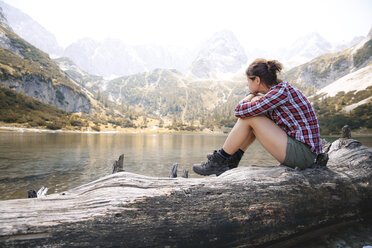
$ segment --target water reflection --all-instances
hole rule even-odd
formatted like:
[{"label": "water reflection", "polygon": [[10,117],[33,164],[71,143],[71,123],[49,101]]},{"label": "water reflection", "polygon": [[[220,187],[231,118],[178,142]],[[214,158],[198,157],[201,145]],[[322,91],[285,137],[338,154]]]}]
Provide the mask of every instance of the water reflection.
[{"label": "water reflection", "polygon": [[[179,175],[183,169],[189,169],[189,177],[199,177],[191,170],[192,164],[206,160],[205,155],[221,147],[226,139],[226,135],[201,135],[179,134],[73,134],[51,133],[0,133],[0,199],[25,198],[29,189],[38,189],[42,186],[48,187],[50,193],[63,191],[111,174],[113,162],[118,158],[120,154],[125,154],[125,171],[152,176],[167,177],[173,164],[179,163]],[[249,149],[243,159],[240,166],[248,166],[253,164],[268,165],[279,164],[256,142]]]}]

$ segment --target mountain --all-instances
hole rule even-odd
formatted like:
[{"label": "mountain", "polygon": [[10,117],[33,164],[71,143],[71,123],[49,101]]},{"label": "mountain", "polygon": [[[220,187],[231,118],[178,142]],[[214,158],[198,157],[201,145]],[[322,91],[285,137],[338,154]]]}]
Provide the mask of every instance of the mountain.
[{"label": "mountain", "polygon": [[238,41],[234,34],[230,30],[225,30],[214,34],[209,40],[205,42],[197,56],[197,57],[193,62],[190,67],[191,74],[199,78],[217,78],[221,75],[229,73],[230,74],[235,73],[247,64],[247,56],[244,49]]},{"label": "mountain", "polygon": [[354,37],[351,41],[344,41],[338,42],[334,44],[333,45],[332,52],[337,52],[342,51],[353,46],[358,44],[363,41],[366,37],[362,36],[356,36],[358,37]]},{"label": "mountain", "polygon": [[338,133],[341,128],[346,124],[355,132],[369,133],[372,128],[372,62],[366,66],[339,79],[320,90],[314,95],[309,97],[309,99],[313,105],[319,120],[321,133],[326,134]]},{"label": "mountain", "polygon": [[121,77],[110,80],[97,76],[91,75],[82,70],[68,58],[54,59],[63,71],[83,87],[105,99],[116,104],[116,106],[124,106],[124,110],[132,108],[138,112],[156,119],[169,122],[174,119],[186,123],[197,122],[206,124],[209,120],[224,126],[231,126],[235,123],[236,119],[233,114],[233,110],[235,106],[245,95],[248,90],[246,86],[247,80],[244,73],[238,73],[233,77],[224,80],[218,79],[199,79],[191,75],[172,69],[156,69],[152,71],[135,74]]},{"label": "mountain", "polygon": [[[232,126],[236,120],[233,114],[233,110],[237,102],[243,98],[247,89],[245,75],[240,71],[247,63],[246,53],[232,32],[228,31],[219,32],[209,39],[198,51],[149,45],[129,46],[118,40],[110,39],[100,42],[89,39],[80,40],[67,48],[65,52],[70,58],[64,57],[52,60],[48,55],[27,42],[11,31],[6,16],[0,10],[0,85],[13,89],[20,93],[15,95],[9,91],[1,92],[8,98],[17,98],[23,105],[22,109],[39,108],[39,103],[21,97],[26,95],[57,107],[68,112],[78,112],[87,113],[87,122],[96,123],[118,125],[125,127],[141,126],[147,118],[152,118],[152,122],[161,121],[176,123],[188,123],[192,126],[194,122],[204,127],[223,126]],[[321,120],[320,124],[324,134],[331,132],[347,121],[355,128],[370,126],[371,101],[370,96],[372,88],[369,84],[372,59],[372,30],[368,36],[357,44],[340,52],[324,54],[288,71],[281,77],[293,83],[307,94],[330,84],[311,99]],[[318,35],[314,34],[307,38],[308,43],[302,42],[303,50],[300,49],[301,39],[292,47],[293,51],[287,53],[288,58],[312,56],[316,52],[322,53],[335,48]],[[111,80],[102,76],[125,75]],[[233,75],[238,72],[238,76],[222,79],[222,76]],[[23,112],[16,118],[24,119]],[[256,51],[257,54],[265,54],[265,51]],[[325,50],[318,49],[323,43]],[[334,88],[343,90],[337,92]]]},{"label": "mountain", "polygon": [[[287,70],[305,63],[315,58],[328,53],[334,53],[342,51],[361,42],[366,37],[362,36],[355,37],[350,41],[343,41],[335,43],[331,43],[321,36],[320,34],[313,32],[300,37],[294,42],[285,48],[281,48],[276,51],[272,52],[273,56],[275,57],[285,65],[285,69]],[[264,57],[270,52],[266,51],[266,53],[260,51],[260,54],[265,54]],[[255,53],[254,51],[250,51],[250,53]]]},{"label": "mountain", "polygon": [[[68,77],[77,84],[80,85],[85,92],[90,95],[93,94],[90,92],[98,92],[100,89],[100,87],[104,87],[106,81],[103,77],[90,74],[84,71],[79,67],[70,59],[66,57],[60,57],[62,58],[58,58],[54,59],[54,60],[61,70],[65,72]],[[88,88],[89,90],[86,89]]]},{"label": "mountain", "polygon": [[129,75],[153,70],[157,68],[161,68],[176,69],[182,71],[187,69],[193,58],[193,52],[186,49],[171,47],[166,47],[154,45],[140,45],[132,46],[124,44],[121,40],[115,39],[107,39],[101,42],[86,38],[73,43],[65,49],[64,56],[71,58],[80,68],[91,74],[109,77]]},{"label": "mountain", "polygon": [[308,62],[310,60],[327,53],[331,52],[332,48],[332,45],[320,35],[317,33],[310,33],[306,35],[299,38],[293,43],[289,46],[284,49],[279,50],[277,54],[279,61],[283,61],[289,68]]},{"label": "mountain", "polygon": [[7,19],[4,14],[4,12],[1,6],[0,9],[0,25],[1,25],[5,28],[11,31],[13,31],[13,30],[10,26]]},{"label": "mountain", "polygon": [[[157,69],[153,71],[127,76],[108,81],[102,89],[102,94],[110,100],[120,104],[126,104],[133,107],[137,111],[142,112],[154,117],[169,121],[175,118],[183,122],[200,121],[210,116],[213,111],[230,101],[234,102],[234,105],[244,97],[245,81],[240,79],[228,80],[199,80],[182,73],[176,70],[162,69]],[[229,107],[225,117],[233,115],[233,107]]]},{"label": "mountain", "polygon": [[[218,122],[228,119],[230,120],[229,125],[236,120],[232,111],[237,102],[243,98],[247,90],[246,81],[244,74],[238,75],[228,80],[205,79],[200,80],[185,73],[172,69],[156,69],[152,71],[135,74],[121,77],[110,80],[97,76],[92,75],[82,70],[68,58],[55,59],[56,62],[65,73],[76,82],[96,95],[104,102],[112,102],[111,106],[116,106],[127,118],[135,111],[143,115],[156,119],[168,122],[172,120],[182,121],[180,123],[201,122],[213,119]],[[128,110],[130,114],[125,114]]]},{"label": "mountain", "polygon": [[247,63],[247,57],[243,48],[230,30],[217,33],[202,46],[197,54],[194,49],[188,49],[173,47],[166,47],[155,45],[142,45],[130,46],[117,39],[107,39],[101,42],[86,38],[73,43],[65,49],[64,56],[69,58],[81,68],[85,71],[91,74],[107,77],[111,77],[126,75],[132,75],[137,73],[148,72],[158,68],[167,69],[175,69],[181,72],[185,72],[190,69],[191,74],[199,78],[207,78],[229,73],[235,73]]},{"label": "mountain", "polygon": [[85,38],[73,43],[67,47],[64,52],[64,56],[69,58],[81,68],[89,73],[108,77],[114,75],[123,75],[136,73],[136,72],[145,70],[145,67],[137,56],[131,56],[130,52],[122,42],[118,40],[106,40],[104,44],[89,38]]},{"label": "mountain", "polygon": [[[328,71],[322,71],[323,78],[328,79],[332,79],[332,77],[338,77],[335,81],[328,84],[309,98],[313,105],[319,120],[321,133],[326,134],[338,133],[341,128],[347,123],[354,132],[369,133],[372,128],[372,32],[372,28],[367,37],[358,44],[342,52],[327,56],[320,56],[323,60],[323,66],[329,65]],[[344,72],[337,70],[340,65],[344,66]],[[311,63],[319,63],[320,60],[316,59]],[[316,74],[320,71],[312,71]],[[308,68],[307,72],[311,71]]]},{"label": "mountain", "polygon": [[150,71],[156,69],[160,68],[165,69],[175,69],[182,72],[186,72],[188,70],[189,66],[196,57],[196,50],[191,48],[186,48],[171,46],[166,46],[143,44],[145,45],[137,45],[133,46],[133,49],[136,53],[147,65],[147,67]]},{"label": "mountain", "polygon": [[82,121],[75,118],[71,125],[71,120],[73,120],[70,114],[51,105],[43,103],[42,102],[10,89],[2,86],[0,86],[0,121],[7,123],[21,123],[30,127],[45,127],[49,129],[60,129],[63,127],[70,126],[73,124],[78,125],[82,125]]},{"label": "mountain", "polygon": [[367,87],[372,86],[372,62],[368,65],[358,70],[348,74],[344,77],[340,78],[332,83],[321,89],[315,94],[320,95],[333,97],[342,91],[346,93],[352,91],[356,92],[358,91],[365,90]]},{"label": "mountain", "polygon": [[[13,31],[25,40],[41,50],[48,53],[53,57],[61,56],[63,51],[63,50],[58,44],[54,35],[47,31],[45,28],[35,21],[29,16],[18,9],[11,6],[7,4],[0,0],[0,6],[3,10],[3,14],[8,21],[9,25]],[[10,30],[10,29],[4,26],[6,29]]]},{"label": "mountain", "polygon": [[369,64],[372,60],[372,42],[371,31],[368,36],[358,44],[341,52],[333,53],[329,53],[316,58],[306,63],[296,67],[286,72],[284,77],[289,81],[314,87],[318,89],[322,88],[328,85],[338,79],[345,76],[350,73],[362,68]]},{"label": "mountain", "polygon": [[70,80],[62,70],[50,59],[48,55],[30,44],[11,31],[6,29],[0,25],[0,85],[10,88],[41,101],[55,106],[60,109],[70,112],[77,112],[90,113],[92,107],[91,100],[80,88],[80,87]]}]

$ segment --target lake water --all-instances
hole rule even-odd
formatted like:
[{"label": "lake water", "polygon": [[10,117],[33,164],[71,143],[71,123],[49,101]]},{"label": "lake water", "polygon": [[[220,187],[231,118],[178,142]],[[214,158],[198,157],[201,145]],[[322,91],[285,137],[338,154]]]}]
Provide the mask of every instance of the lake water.
[{"label": "lake water", "polygon": [[[94,180],[112,173],[112,165],[121,154],[125,154],[124,167],[126,171],[151,176],[168,177],[173,164],[179,163],[178,176],[182,175],[182,169],[189,169],[189,177],[199,177],[192,170],[192,165],[206,160],[205,155],[221,147],[226,139],[226,135],[171,134],[83,134],[61,133],[33,133],[1,132],[0,137],[0,200],[20,198],[26,198],[28,190],[33,189],[37,190],[44,186],[49,188],[48,194],[67,190]],[[260,165],[275,165],[279,163],[267,153],[259,143],[255,142],[247,151],[239,166]],[[372,146],[372,137],[363,137],[358,140],[370,147]]]},{"label": "lake water", "polygon": [[[29,189],[33,189],[37,191],[40,187],[44,186],[49,188],[48,194],[55,192],[60,192],[89,182],[112,173],[112,165],[121,154],[125,154],[124,165],[125,171],[145,175],[163,177],[169,176],[173,163],[179,163],[178,175],[182,175],[182,169],[189,169],[189,177],[198,177],[192,170],[192,165],[206,160],[205,156],[223,145],[226,135],[167,134],[82,134],[60,133],[22,133],[10,132],[8,133],[0,133],[0,200],[6,199],[25,198]],[[242,161],[241,165],[258,164],[278,164],[268,153],[257,143],[251,147],[248,157],[247,154]]]}]

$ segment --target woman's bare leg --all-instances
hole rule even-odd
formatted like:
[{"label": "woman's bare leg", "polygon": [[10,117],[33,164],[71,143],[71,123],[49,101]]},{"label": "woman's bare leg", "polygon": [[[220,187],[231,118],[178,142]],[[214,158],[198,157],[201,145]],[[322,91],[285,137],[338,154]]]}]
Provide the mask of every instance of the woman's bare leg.
[{"label": "woman's bare leg", "polygon": [[229,154],[233,154],[239,149],[246,151],[248,147],[252,144],[255,139],[255,136],[251,127],[246,127],[248,126],[244,123],[244,119],[239,118],[235,124],[233,128],[229,134],[223,146],[224,151],[228,153]]},{"label": "woman's bare leg", "polygon": [[234,154],[240,147],[243,151],[257,138],[264,148],[275,158],[281,163],[284,161],[286,154],[287,138],[287,134],[278,126],[274,122],[268,118],[263,116],[256,116],[243,119],[239,119],[230,133],[225,142],[223,146],[224,151],[230,154]]}]

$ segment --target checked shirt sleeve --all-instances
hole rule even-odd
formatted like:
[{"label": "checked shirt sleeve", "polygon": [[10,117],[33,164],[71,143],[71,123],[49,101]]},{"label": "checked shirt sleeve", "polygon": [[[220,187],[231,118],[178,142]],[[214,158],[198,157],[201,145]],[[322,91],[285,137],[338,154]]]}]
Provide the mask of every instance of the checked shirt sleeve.
[{"label": "checked shirt sleeve", "polygon": [[274,109],[278,107],[286,102],[288,97],[288,88],[277,85],[272,88],[269,92],[256,102],[250,102],[243,100],[239,103],[235,109],[235,116],[240,118],[244,118],[254,116],[265,114],[266,112]]}]

